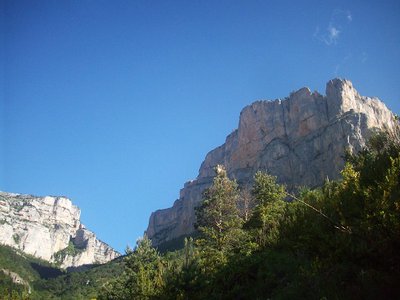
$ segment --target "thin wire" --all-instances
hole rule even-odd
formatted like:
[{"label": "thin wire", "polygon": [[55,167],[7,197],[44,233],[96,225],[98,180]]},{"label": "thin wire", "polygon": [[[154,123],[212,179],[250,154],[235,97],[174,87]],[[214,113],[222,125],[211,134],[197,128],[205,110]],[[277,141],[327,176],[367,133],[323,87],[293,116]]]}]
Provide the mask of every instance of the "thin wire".
[{"label": "thin wire", "polygon": [[351,228],[350,227],[346,227],[342,225],[341,225],[334,221],[324,213],[313,206],[307,203],[295,196],[289,193],[285,192],[289,197],[291,197],[296,200],[310,208],[322,216],[333,224],[335,228],[343,232],[345,232],[351,234],[352,232]]}]

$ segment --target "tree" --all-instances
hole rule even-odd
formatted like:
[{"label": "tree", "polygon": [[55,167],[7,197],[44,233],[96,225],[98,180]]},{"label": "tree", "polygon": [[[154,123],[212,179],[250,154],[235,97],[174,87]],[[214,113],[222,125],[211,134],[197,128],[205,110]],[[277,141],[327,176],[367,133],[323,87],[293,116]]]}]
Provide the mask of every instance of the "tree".
[{"label": "tree", "polygon": [[156,250],[151,246],[151,242],[145,235],[143,238],[138,240],[135,250],[127,255],[125,259],[125,270],[121,277],[104,287],[102,295],[98,299],[136,299],[141,300],[154,298],[159,295],[164,284],[163,272],[164,270],[163,263],[161,257]]},{"label": "tree", "polygon": [[231,249],[235,239],[235,235],[242,225],[242,221],[239,215],[239,211],[237,207],[237,202],[239,195],[238,185],[235,181],[228,178],[227,173],[223,166],[218,165],[215,169],[216,173],[212,186],[206,190],[204,195],[205,197],[203,202],[196,212],[197,219],[196,226],[200,232],[202,240],[208,245],[218,251],[223,251]]},{"label": "tree", "polygon": [[238,207],[240,212],[240,216],[243,220],[245,222],[249,221],[249,220],[251,216],[255,205],[255,201],[253,196],[251,192],[251,188],[247,186],[243,186],[240,190],[238,202]]},{"label": "tree", "polygon": [[156,295],[163,284],[162,272],[163,270],[161,258],[157,251],[151,245],[151,241],[145,236],[137,242],[137,246],[134,252],[126,258],[126,262],[128,277],[127,285],[131,299],[150,299],[151,297]]},{"label": "tree", "polygon": [[259,246],[263,247],[276,241],[278,237],[280,223],[284,216],[286,204],[284,200],[286,194],[284,186],[277,184],[276,177],[259,171],[256,173],[254,178],[253,193],[256,205],[253,214],[246,227],[248,228],[252,228],[257,242]]},{"label": "tree", "polygon": [[193,238],[189,238],[185,238],[184,248],[178,251],[170,252],[166,255],[167,270],[166,275],[166,281],[161,299],[186,299],[197,299],[203,288],[204,279],[199,277],[200,273],[198,251],[195,246]]}]

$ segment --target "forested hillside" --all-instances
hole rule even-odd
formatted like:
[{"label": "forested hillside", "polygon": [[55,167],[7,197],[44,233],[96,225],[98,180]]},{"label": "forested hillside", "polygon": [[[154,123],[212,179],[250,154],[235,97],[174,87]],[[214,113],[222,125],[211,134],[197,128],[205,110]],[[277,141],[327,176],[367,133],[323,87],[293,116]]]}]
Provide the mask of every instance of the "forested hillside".
[{"label": "forested hillside", "polygon": [[0,299],[8,300],[33,299],[37,300],[50,299],[56,300],[63,299],[92,299],[97,297],[98,292],[106,282],[120,275],[123,269],[123,262],[121,258],[100,266],[90,265],[76,269],[62,270],[47,262],[18,251],[8,246],[0,246]]},{"label": "forested hillside", "polygon": [[129,252],[125,259],[125,269],[121,276],[105,285],[100,292],[99,299],[378,299],[395,299],[400,297],[400,153],[399,137],[380,134],[370,140],[368,147],[356,154],[348,153],[341,180],[335,181],[326,180],[323,186],[317,189],[301,188],[296,195],[289,194],[283,186],[276,183],[276,178],[265,173],[257,172],[250,191],[239,187],[235,181],[229,179],[222,165],[217,167],[213,185],[205,192],[203,204],[197,209],[197,223],[198,237],[185,239],[185,249],[161,255],[153,248],[149,239],[145,237],[139,241],[135,250]]},{"label": "forested hillside", "polygon": [[400,150],[399,137],[379,134],[370,140],[368,147],[356,154],[347,153],[341,180],[335,181],[326,180],[323,186],[316,189],[300,188],[297,193],[289,193],[283,185],[276,184],[276,177],[258,171],[251,187],[240,186],[233,180],[229,179],[223,166],[217,166],[213,184],[205,193],[202,205],[197,208],[196,236],[187,238],[182,249],[161,254],[146,236],[138,242],[135,249],[128,249],[125,257],[101,266],[66,273],[55,268],[50,264],[4,246],[0,247],[0,299],[378,299],[398,299],[400,295]]}]

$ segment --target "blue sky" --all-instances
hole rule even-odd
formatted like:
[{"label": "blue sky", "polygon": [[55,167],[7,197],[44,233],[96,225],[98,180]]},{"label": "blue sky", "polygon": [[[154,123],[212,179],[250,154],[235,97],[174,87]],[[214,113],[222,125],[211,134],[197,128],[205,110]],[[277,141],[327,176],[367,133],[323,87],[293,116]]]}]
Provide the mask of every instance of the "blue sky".
[{"label": "blue sky", "polygon": [[122,252],[128,243],[131,247],[146,228],[150,214],[154,210],[171,206],[184,182],[197,177],[198,169],[207,152],[224,142],[226,135],[236,128],[241,109],[255,100],[280,98],[305,85],[324,94],[326,82],[335,77],[349,78],[362,95],[378,96],[396,113],[400,113],[400,1],[70,1],[1,1],[0,5],[0,68],[0,115],[0,190],[39,195],[66,195],[82,209],[82,222],[104,241]]}]

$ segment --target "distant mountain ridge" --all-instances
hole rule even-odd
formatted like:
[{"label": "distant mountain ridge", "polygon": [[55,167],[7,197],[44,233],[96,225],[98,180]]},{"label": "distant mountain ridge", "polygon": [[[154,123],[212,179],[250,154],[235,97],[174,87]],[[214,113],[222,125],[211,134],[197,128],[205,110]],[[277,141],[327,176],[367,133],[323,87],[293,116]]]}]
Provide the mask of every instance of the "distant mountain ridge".
[{"label": "distant mountain ridge", "polygon": [[0,192],[0,244],[11,246],[33,256],[55,263],[63,268],[74,267],[89,264],[98,264],[105,263],[121,255],[105,243],[99,240],[94,233],[87,229],[80,221],[80,212],[79,208],[72,204],[71,200],[65,197],[51,197],[53,196],[40,197],[2,192]]},{"label": "distant mountain ridge", "polygon": [[209,152],[200,167],[199,174],[196,179],[185,183],[180,195],[171,208],[158,210],[151,214],[146,233],[156,246],[194,232],[195,217],[194,208],[202,201],[202,193],[212,182],[214,174],[213,168],[219,164],[224,165],[230,177],[237,179],[239,183],[249,183],[257,170],[263,170],[278,177],[278,182],[286,184],[290,190],[300,186],[314,187],[321,185],[326,178],[337,179],[343,166],[343,158],[345,150],[360,151],[370,136],[376,131],[394,132],[400,126],[394,115],[378,98],[360,96],[350,81],[336,78],[326,84],[326,97],[305,87],[284,98],[271,101],[257,101],[241,110],[238,129],[228,135],[224,144]]}]

